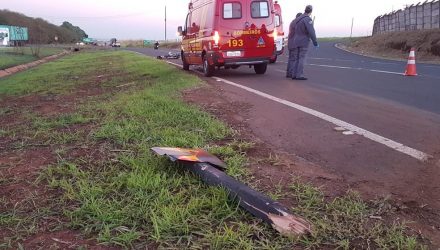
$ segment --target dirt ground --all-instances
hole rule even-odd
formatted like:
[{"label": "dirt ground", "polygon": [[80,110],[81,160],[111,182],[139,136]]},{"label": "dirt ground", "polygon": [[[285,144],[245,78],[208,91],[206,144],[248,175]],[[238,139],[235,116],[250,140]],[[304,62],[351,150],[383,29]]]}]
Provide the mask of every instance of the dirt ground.
[{"label": "dirt ground", "polygon": [[[62,213],[62,208],[51,202],[60,198],[61,194],[47,187],[47,183],[40,181],[39,177],[46,167],[57,162],[57,151],[62,145],[47,143],[46,139],[27,133],[32,127],[32,121],[25,115],[31,112],[43,118],[55,117],[61,114],[68,114],[75,111],[78,105],[84,102],[89,98],[96,97],[108,92],[101,87],[98,80],[93,84],[85,85],[66,95],[54,95],[50,94],[40,95],[34,94],[21,97],[8,97],[0,101],[0,106],[4,111],[0,116],[0,129],[13,129],[17,131],[11,135],[0,135],[0,171],[1,183],[0,195],[3,199],[0,208],[0,212],[9,211],[13,207],[17,217],[16,228],[0,228],[0,239],[19,236],[22,240],[21,246],[25,249],[75,249],[81,247],[88,249],[109,249],[109,247],[100,245],[94,240],[87,239],[78,231],[69,229],[64,226],[68,223]],[[92,154],[87,148],[87,145],[79,145],[72,142],[62,146],[68,149],[68,154],[72,157],[78,157]],[[93,124],[83,124],[83,125],[60,129],[73,133],[78,132],[86,134],[92,130]],[[51,211],[48,213],[41,212],[46,210]]]},{"label": "dirt ground", "polygon": [[[326,198],[331,199],[342,195],[349,190],[354,190],[360,193],[366,201],[377,199],[370,191],[372,183],[366,183],[354,187],[347,181],[340,177],[335,173],[330,172],[322,166],[316,165],[296,155],[289,154],[270,145],[270,142],[264,142],[257,138],[258,131],[252,131],[247,121],[251,119],[249,109],[250,111],[253,107],[246,103],[237,100],[222,89],[221,85],[211,80],[210,84],[202,88],[185,92],[184,97],[187,102],[200,106],[204,110],[221,119],[238,132],[240,139],[254,142],[255,146],[247,153],[251,161],[249,167],[256,183],[262,186],[264,190],[273,191],[274,187],[278,187],[287,192],[287,188],[291,182],[292,178],[296,178],[320,188],[325,192]],[[393,212],[387,220],[394,221],[394,220],[411,221],[408,225],[413,233],[425,239],[428,244],[435,250],[440,244],[440,216],[439,211],[415,203],[393,200],[389,201]],[[293,206],[295,205],[292,199],[280,200],[287,205]]]},{"label": "dirt ground", "polygon": [[388,59],[407,60],[411,48],[416,48],[416,58],[418,62],[440,64],[440,32],[437,28],[433,30],[411,31],[399,32],[395,32],[357,39],[343,43],[345,49],[364,55]]}]

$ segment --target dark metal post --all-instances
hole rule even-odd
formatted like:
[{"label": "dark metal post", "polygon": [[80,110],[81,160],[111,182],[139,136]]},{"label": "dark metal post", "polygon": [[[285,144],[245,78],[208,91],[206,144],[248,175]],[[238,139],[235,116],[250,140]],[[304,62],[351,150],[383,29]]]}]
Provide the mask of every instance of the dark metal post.
[{"label": "dark metal post", "polygon": [[351,31],[350,38],[352,38],[353,32],[354,18],[355,17],[352,18]]},{"label": "dark metal post", "polygon": [[167,40],[167,8],[165,4],[165,43]]},{"label": "dark metal post", "polygon": [[225,188],[229,193],[230,198],[238,201],[240,206],[255,216],[270,224],[275,229],[283,235],[288,236],[296,236],[306,234],[311,232],[311,226],[308,222],[301,218],[293,215],[286,207],[257,191],[229,176],[225,173],[207,163],[185,163],[184,166],[189,170],[197,175],[207,184],[213,186],[217,186]]},{"label": "dark metal post", "polygon": [[197,175],[208,185],[221,187],[227,190],[231,199],[237,200],[240,206],[255,216],[270,224],[275,229],[283,235],[288,236],[296,236],[311,233],[311,224],[301,218],[290,213],[288,209],[272,199],[228,175],[222,171],[226,168],[226,164],[216,157],[201,149],[192,149],[170,148],[153,147],[152,151],[159,155],[167,155],[172,161],[176,161],[184,166],[188,170]]}]

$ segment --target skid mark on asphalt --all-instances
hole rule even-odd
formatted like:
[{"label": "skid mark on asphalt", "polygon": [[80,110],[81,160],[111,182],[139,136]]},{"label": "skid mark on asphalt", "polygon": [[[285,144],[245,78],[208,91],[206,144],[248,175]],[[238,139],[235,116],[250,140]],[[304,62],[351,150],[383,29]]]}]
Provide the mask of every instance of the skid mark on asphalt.
[{"label": "skid mark on asphalt", "polygon": [[345,128],[346,130],[351,131],[357,134],[376,142],[421,161],[426,161],[432,157],[425,153],[420,151],[404,145],[400,143],[371,132],[356,126],[315,110],[306,107],[265,93],[230,81],[217,77],[212,77],[217,80],[252,93],[298,110],[313,116],[331,123],[339,127]]}]

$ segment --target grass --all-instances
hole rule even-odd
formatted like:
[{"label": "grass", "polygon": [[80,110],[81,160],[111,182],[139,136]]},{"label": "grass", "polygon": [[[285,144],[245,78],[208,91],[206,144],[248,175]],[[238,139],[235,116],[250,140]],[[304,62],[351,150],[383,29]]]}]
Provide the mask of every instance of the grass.
[{"label": "grass", "polygon": [[395,223],[390,226],[382,221],[377,221],[370,219],[370,215],[378,217],[392,213],[391,208],[386,201],[376,201],[376,204],[366,204],[356,192],[348,191],[346,195],[334,199],[330,201],[325,201],[323,192],[317,188],[294,180],[290,188],[296,198],[298,205],[292,208],[297,214],[301,214],[314,224],[314,231],[310,238],[301,241],[308,248],[319,248],[323,246],[328,245],[345,249],[350,249],[356,245],[360,248],[365,249],[372,247],[382,249],[424,249],[418,243],[415,237],[411,237],[405,236],[405,224],[401,224]]},{"label": "grass", "polygon": [[0,49],[0,70],[9,68],[14,66],[31,62],[39,59],[45,57],[59,53],[63,50],[62,49],[56,48],[41,48],[40,53],[40,57],[34,56],[30,48],[26,47],[27,48],[12,49],[14,48],[4,48]]},{"label": "grass", "polygon": [[[153,41],[153,43],[146,45],[144,45],[143,40],[122,40],[121,42],[121,46],[130,48],[131,47],[142,47],[153,48],[154,46],[154,42],[156,41]],[[168,42],[163,41],[159,41],[160,45],[160,48],[176,49],[180,48],[181,42],[177,41],[166,41]]]},{"label": "grass", "polygon": [[[252,182],[250,174],[246,170],[247,159],[245,151],[254,145],[240,140],[219,147],[216,142],[235,135],[230,129],[210,115],[184,103],[180,98],[180,91],[200,85],[199,79],[164,63],[127,52],[119,51],[78,54],[0,81],[0,94],[8,95],[39,94],[55,93],[61,96],[87,84],[93,84],[97,74],[112,74],[111,78],[99,84],[110,91],[127,82],[134,82],[130,89],[89,99],[76,111],[54,117],[41,117],[32,113],[27,116],[30,121],[29,132],[36,140],[58,145],[53,148],[58,160],[42,172],[38,183],[47,183],[51,189],[58,190],[60,195],[43,208],[28,210],[10,208],[0,213],[0,226],[14,228],[16,236],[4,239],[10,245],[18,246],[22,239],[38,231],[41,220],[49,215],[56,215],[68,222],[56,226],[79,230],[88,238],[95,238],[101,244],[132,248],[151,246],[155,248],[230,249],[361,248],[369,246],[387,249],[420,249],[415,238],[406,235],[404,224],[388,224],[370,219],[371,214],[380,216],[390,211],[383,209],[383,203],[365,203],[354,192],[330,201],[325,199],[321,190],[295,180],[287,190],[279,185],[275,187],[271,195],[275,198],[286,198],[295,200],[298,205],[292,208],[294,212],[309,219],[314,224],[314,233],[310,236],[291,239],[282,237],[267,225],[240,209],[237,203],[228,200],[228,193],[220,188],[208,187],[196,177],[166,159],[154,156],[149,149],[154,146],[204,148],[225,160],[229,167],[228,173],[236,178]],[[99,150],[99,154],[90,153],[73,157],[71,148],[82,147]],[[76,130],[72,128],[92,124],[91,131]],[[44,74],[48,74],[48,80],[44,80]],[[23,231],[23,224],[28,230]]]},{"label": "grass", "polygon": [[81,53],[64,57],[56,61],[45,64],[37,68],[34,68],[1,80],[0,85],[0,101],[3,96],[24,95],[33,93],[48,94],[53,95],[66,93],[85,84],[98,84],[103,87],[115,87],[115,83],[128,83],[139,80],[135,77],[150,80],[148,75],[130,75],[130,69],[122,73],[121,69],[125,65],[120,65],[119,60],[122,60],[122,53],[116,53],[112,56],[105,52],[89,52],[87,53]]}]

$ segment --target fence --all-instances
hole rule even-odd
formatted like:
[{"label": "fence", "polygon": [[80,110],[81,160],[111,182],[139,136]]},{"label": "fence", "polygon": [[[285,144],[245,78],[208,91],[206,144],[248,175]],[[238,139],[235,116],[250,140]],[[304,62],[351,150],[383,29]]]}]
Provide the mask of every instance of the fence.
[{"label": "fence", "polygon": [[426,1],[423,3],[419,3],[416,5],[411,5],[402,10],[395,11],[391,13],[381,16],[377,17],[374,22],[373,35],[378,34],[397,31],[420,30],[433,29],[440,28],[439,14],[440,6],[440,0],[433,0],[430,2]]}]

